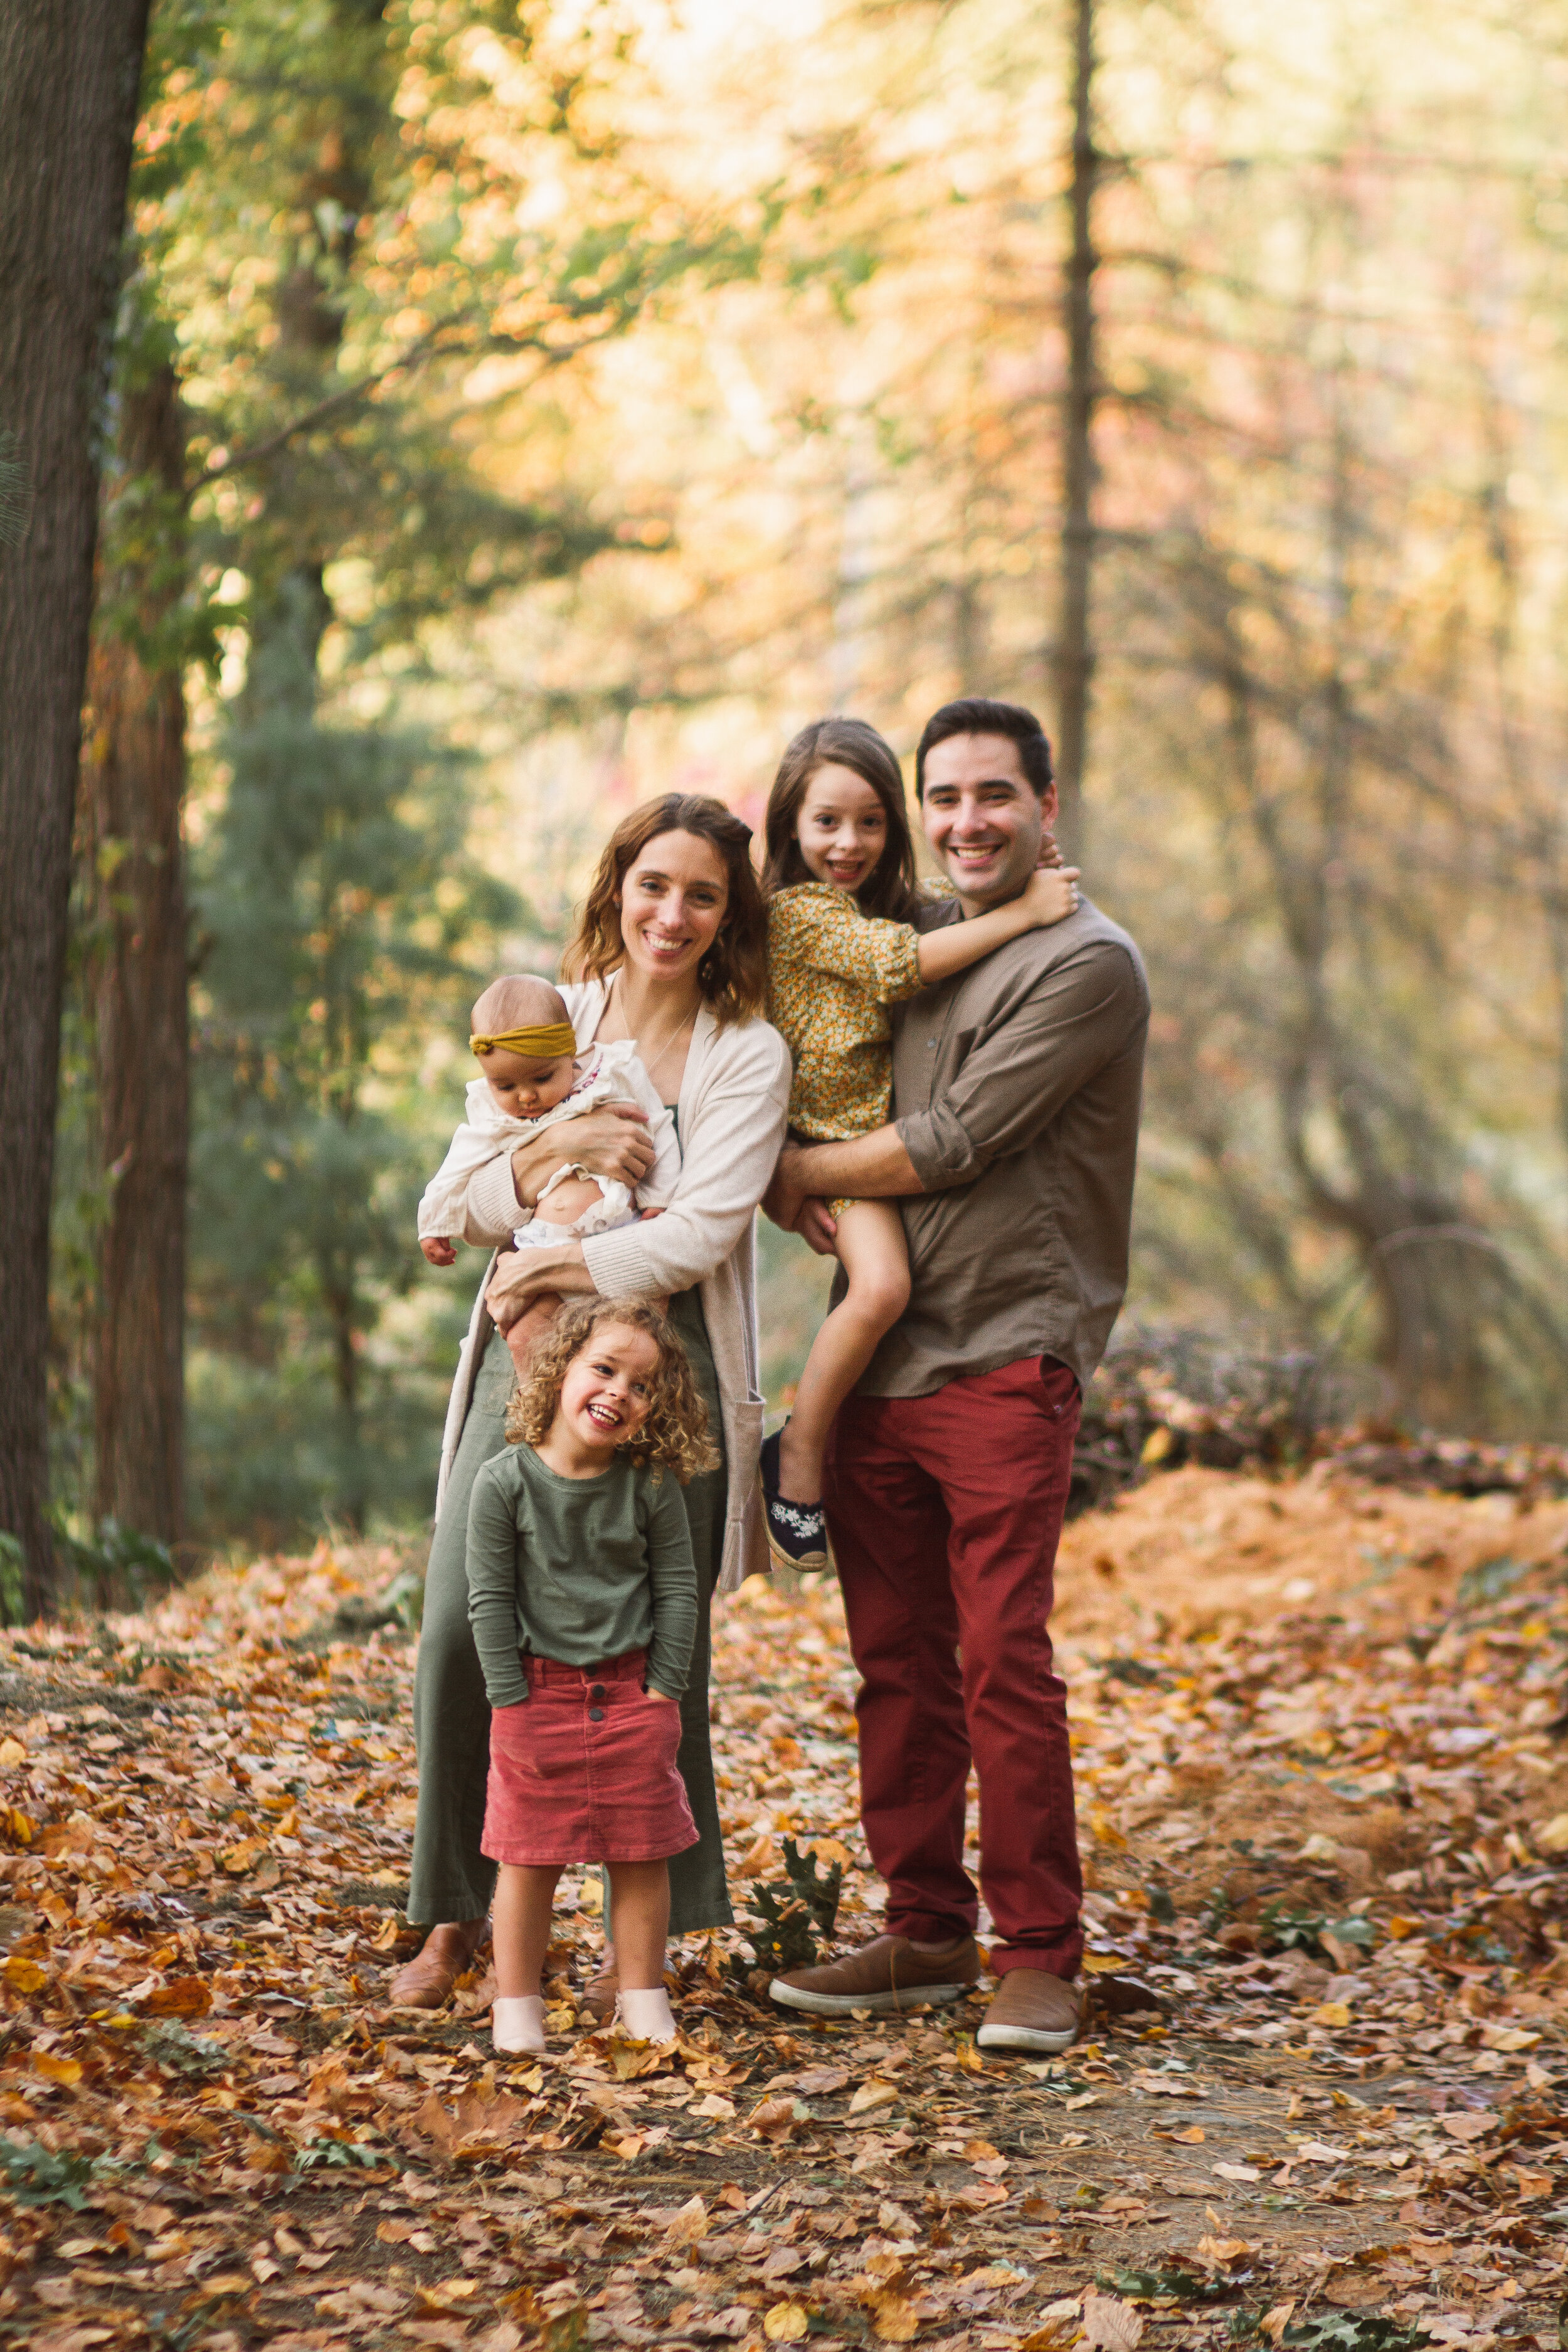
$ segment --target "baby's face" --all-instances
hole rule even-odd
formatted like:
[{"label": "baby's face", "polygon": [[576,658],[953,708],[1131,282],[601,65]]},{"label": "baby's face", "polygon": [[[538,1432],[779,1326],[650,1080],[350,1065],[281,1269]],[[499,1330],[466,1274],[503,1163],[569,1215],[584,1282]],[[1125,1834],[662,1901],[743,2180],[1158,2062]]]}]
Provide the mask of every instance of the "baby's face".
[{"label": "baby's face", "polygon": [[496,1103],[505,1115],[530,1119],[554,1107],[567,1095],[575,1076],[575,1058],[571,1055],[556,1057],[529,1056],[499,1047],[480,1057],[484,1077]]}]

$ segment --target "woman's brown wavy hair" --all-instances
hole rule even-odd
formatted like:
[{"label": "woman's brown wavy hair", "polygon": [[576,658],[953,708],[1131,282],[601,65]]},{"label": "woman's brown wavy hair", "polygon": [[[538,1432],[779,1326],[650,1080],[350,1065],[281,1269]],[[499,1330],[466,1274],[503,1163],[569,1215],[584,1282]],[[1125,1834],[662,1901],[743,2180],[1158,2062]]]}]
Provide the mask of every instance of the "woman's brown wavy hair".
[{"label": "woman's brown wavy hair", "polygon": [[711,843],[722,862],[727,880],[727,898],[718,934],[697,969],[701,994],[721,1026],[761,1014],[766,993],[766,913],[751,857],[752,831],[721,802],[706,795],[668,793],[637,807],[617,825],[603,853],[574,934],[563,957],[561,971],[569,981],[605,980],[625,959],[618,896],[627,872],[650,842],[665,833],[686,832]]},{"label": "woman's brown wavy hair", "polygon": [[720,1455],[710,1436],[707,1412],[685,1351],[664,1313],[644,1300],[596,1297],[567,1303],[529,1356],[527,1370],[509,1407],[504,1428],[508,1442],[540,1445],[553,1423],[568,1366],[590,1343],[596,1329],[612,1322],[647,1333],[659,1349],[647,1416],[632,1437],[615,1449],[638,1466],[652,1463],[668,1467],[681,1485],[720,1465]]},{"label": "woman's brown wavy hair", "polygon": [[876,730],[858,719],[832,717],[812,722],[793,739],[783,755],[771,793],[764,821],[765,854],[762,882],[764,898],[793,885],[814,880],[797,842],[799,813],[811,780],[823,767],[833,764],[849,768],[873,789],[883,805],[889,825],[884,851],[872,873],[854,895],[868,916],[908,921],[917,891],[916,867],[902,775],[896,755]]}]

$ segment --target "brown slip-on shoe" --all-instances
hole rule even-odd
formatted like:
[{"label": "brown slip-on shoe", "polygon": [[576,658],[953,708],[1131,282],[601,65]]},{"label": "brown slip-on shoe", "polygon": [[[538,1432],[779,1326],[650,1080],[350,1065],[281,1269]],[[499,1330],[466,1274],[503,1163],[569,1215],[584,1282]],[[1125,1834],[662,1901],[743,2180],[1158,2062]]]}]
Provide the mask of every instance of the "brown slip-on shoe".
[{"label": "brown slip-on shoe", "polygon": [[450,1998],[457,1978],[468,1967],[482,1940],[486,1921],[481,1918],[473,1921],[438,1925],[432,1928],[419,1954],[397,1971],[388,1986],[386,1998],[390,2005],[431,2010],[442,2008]]},{"label": "brown slip-on shoe", "polygon": [[897,2013],[923,2002],[940,2006],[957,2000],[972,1990],[982,1974],[981,1954],[972,1935],[933,1951],[921,1950],[904,1937],[884,1934],[844,1958],[810,1968],[794,1969],[773,1979],[767,1990],[774,2002],[815,2014],[846,2015],[861,2009],[879,2014]]},{"label": "brown slip-on shoe", "polygon": [[615,2015],[619,1993],[618,1963],[613,1948],[608,1948],[599,1967],[583,1987],[582,2000],[600,2027],[608,2024]]},{"label": "brown slip-on shoe", "polygon": [[979,2048],[1040,2054],[1059,2053],[1073,2044],[1079,2030],[1081,2009],[1079,1993],[1071,1983],[1037,1968],[1018,1967],[1005,1973],[975,2036]]}]

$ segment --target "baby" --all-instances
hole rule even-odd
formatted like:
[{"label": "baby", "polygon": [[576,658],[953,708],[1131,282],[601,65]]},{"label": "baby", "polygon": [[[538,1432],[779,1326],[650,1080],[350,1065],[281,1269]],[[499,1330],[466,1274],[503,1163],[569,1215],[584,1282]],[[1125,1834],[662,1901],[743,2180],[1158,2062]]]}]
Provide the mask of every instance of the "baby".
[{"label": "baby", "polygon": [[[680,1161],[672,1113],[660,1100],[630,1041],[590,1045],[579,1055],[564,999],[549,982],[531,976],[507,976],[493,982],[473,1006],[470,1045],[484,1075],[466,1087],[467,1118],[418,1205],[417,1228],[422,1254],[433,1266],[455,1264],[454,1240],[464,1233],[468,1188],[477,1171],[545,1131],[609,1102],[632,1102],[647,1114],[656,1160],[636,1193],[616,1179],[591,1174],[571,1159],[569,1135],[561,1136],[562,1160],[538,1194],[532,1216],[512,1235],[516,1248],[546,1247],[625,1225],[668,1204],[679,1179]],[[507,1335],[515,1360],[521,1367],[539,1331],[553,1318],[559,1301],[541,1298]]]}]

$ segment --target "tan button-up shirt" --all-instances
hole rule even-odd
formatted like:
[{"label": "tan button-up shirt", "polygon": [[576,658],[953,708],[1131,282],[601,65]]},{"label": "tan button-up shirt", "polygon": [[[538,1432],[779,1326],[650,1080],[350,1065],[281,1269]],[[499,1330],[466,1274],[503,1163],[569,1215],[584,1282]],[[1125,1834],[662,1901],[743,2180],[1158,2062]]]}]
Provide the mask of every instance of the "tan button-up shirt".
[{"label": "tan button-up shirt", "polygon": [[[912,1299],[858,1384],[861,1394],[926,1395],[950,1381],[1043,1353],[1060,1359],[1086,1386],[1101,1356],[1125,1293],[1142,1065],[1150,1010],[1144,967],[1132,940],[1087,900],[1059,925],[1029,932],[895,1011],[893,1104],[897,1128],[925,1191],[900,1202],[911,1261]],[[919,912],[921,929],[960,919],[952,903]]]}]

